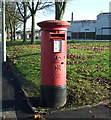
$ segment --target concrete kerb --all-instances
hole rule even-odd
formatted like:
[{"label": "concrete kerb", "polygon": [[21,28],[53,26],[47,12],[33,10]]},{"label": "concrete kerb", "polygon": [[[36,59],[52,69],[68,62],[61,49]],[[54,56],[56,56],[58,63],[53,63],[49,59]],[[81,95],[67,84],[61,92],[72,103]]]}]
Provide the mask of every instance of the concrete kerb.
[{"label": "concrete kerb", "polygon": [[[76,110],[77,112],[77,110],[89,108],[98,106],[99,105],[103,104],[107,106],[107,104],[111,102],[111,99],[105,100],[98,103],[97,104],[87,105],[75,107],[69,107],[55,108],[43,108],[43,109],[47,109],[47,112],[43,112],[37,111],[37,109],[35,106],[34,108],[31,102],[30,103],[29,97],[27,93],[24,89],[24,87],[23,89],[18,81],[22,78],[17,77],[14,71],[13,72],[12,64],[8,58],[7,56],[7,61],[8,59],[7,64],[7,65],[13,74],[16,79],[16,81],[22,92],[29,106],[32,110],[34,115],[37,114],[42,114],[40,115],[45,114],[54,113],[59,112],[72,110]],[[42,107],[40,108],[42,109]]]}]

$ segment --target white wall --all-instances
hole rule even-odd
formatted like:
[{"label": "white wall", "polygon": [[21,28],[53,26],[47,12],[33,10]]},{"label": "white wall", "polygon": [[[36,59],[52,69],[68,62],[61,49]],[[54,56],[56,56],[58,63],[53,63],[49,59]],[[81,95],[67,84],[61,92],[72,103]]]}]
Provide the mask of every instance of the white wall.
[{"label": "white wall", "polygon": [[97,24],[96,35],[110,35],[111,33],[110,34],[109,29],[105,29],[111,27],[111,24],[109,24],[109,21],[111,21],[111,14],[103,13],[102,13],[98,15],[97,18]]},{"label": "white wall", "polygon": [[72,23],[71,24],[69,28],[68,26],[68,31],[71,32],[67,34],[73,33],[84,32],[84,33],[89,32],[95,32],[97,36],[106,35],[111,35],[111,12],[109,13],[101,13],[97,16],[97,20],[88,20],[74,21],[68,21]]},{"label": "white wall", "polygon": [[83,21],[75,21],[71,22],[71,25],[68,29],[68,31],[75,32],[95,32],[96,25],[96,21],[90,20],[92,21],[88,20],[89,21],[85,20]]},{"label": "white wall", "polygon": [[111,0],[109,3],[109,12],[111,12]]}]

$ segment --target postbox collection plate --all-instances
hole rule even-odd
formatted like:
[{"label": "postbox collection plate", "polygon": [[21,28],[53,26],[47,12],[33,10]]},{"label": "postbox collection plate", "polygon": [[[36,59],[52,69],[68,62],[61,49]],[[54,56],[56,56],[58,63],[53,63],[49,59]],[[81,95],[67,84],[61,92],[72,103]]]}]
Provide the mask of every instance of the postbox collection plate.
[{"label": "postbox collection plate", "polygon": [[54,52],[61,52],[62,50],[62,41],[60,40],[54,40]]}]

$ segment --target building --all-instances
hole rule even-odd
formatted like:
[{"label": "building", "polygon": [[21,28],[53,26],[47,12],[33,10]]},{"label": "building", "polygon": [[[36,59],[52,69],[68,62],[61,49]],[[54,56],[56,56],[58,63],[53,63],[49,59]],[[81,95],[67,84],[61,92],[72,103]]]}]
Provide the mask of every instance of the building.
[{"label": "building", "polygon": [[111,41],[111,22],[110,24],[111,20],[111,13],[100,13],[97,17],[97,19],[96,24],[97,22],[96,27],[96,39],[101,39],[105,40],[105,39],[109,40],[110,39]]},{"label": "building", "polygon": [[111,12],[111,0],[109,3],[109,12]]},{"label": "building", "polygon": [[72,24],[71,25],[68,29],[68,39],[100,39],[107,40],[111,40],[111,23],[110,25],[111,18],[111,14],[110,12],[108,13],[101,13],[97,16],[97,20],[87,20],[73,21],[73,20],[73,16],[71,21],[68,21]]},{"label": "building", "polygon": [[95,39],[95,34],[96,24],[96,20],[83,20],[79,21],[73,21],[72,20],[71,25],[68,29],[68,32],[72,33],[70,34],[72,39]]}]

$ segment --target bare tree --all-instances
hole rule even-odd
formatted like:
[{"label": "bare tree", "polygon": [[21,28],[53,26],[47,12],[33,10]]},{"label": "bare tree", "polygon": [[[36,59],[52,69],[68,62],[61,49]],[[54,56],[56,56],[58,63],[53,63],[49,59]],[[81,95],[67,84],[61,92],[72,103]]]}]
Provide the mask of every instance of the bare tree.
[{"label": "bare tree", "polygon": [[5,24],[8,37],[9,37],[11,33],[11,42],[13,39],[13,32],[12,21],[10,13],[12,12],[11,8],[9,3],[7,2],[5,5]]},{"label": "bare tree", "polygon": [[[10,31],[10,21],[8,11],[7,13],[5,8],[5,29],[7,33],[7,39],[11,38],[10,37],[10,33],[9,35]],[[6,4],[5,6],[7,6]],[[12,32],[11,31],[11,33],[12,33]]]},{"label": "bare tree", "polygon": [[[17,18],[20,18],[20,14],[16,11],[16,4],[13,2],[8,3],[10,2],[6,2],[5,7],[5,15],[6,13],[5,17],[6,23],[5,22],[6,26],[6,30],[9,31],[7,33],[11,32],[11,41],[14,40],[15,40],[15,34],[18,27],[20,27],[21,23]],[[9,30],[10,27],[10,32]]]},{"label": "bare tree", "polygon": [[18,10],[20,14],[22,19],[19,18],[19,20],[23,22],[24,25],[23,30],[23,42],[27,41],[26,40],[26,25],[27,21],[30,17],[32,15],[28,14],[28,7],[26,2],[16,2],[16,4],[18,8]]},{"label": "bare tree", "polygon": [[55,19],[58,20],[62,20],[63,16],[65,12],[66,5],[68,1],[69,0],[55,0]]},{"label": "bare tree", "polygon": [[37,11],[41,10],[50,6],[52,6],[53,3],[51,2],[41,2],[41,0],[36,0],[36,2],[34,2],[34,0],[31,1],[33,2],[27,2],[27,5],[31,13],[32,21],[31,34],[31,43],[32,45],[35,41],[35,16]]}]

